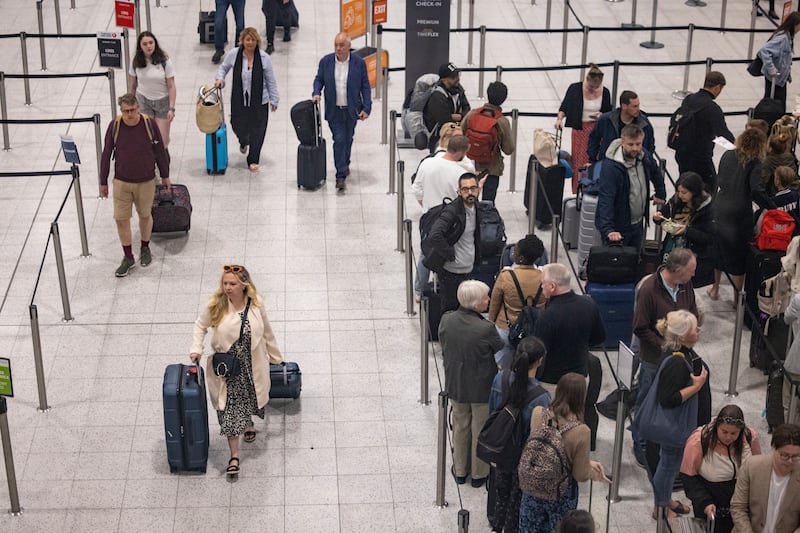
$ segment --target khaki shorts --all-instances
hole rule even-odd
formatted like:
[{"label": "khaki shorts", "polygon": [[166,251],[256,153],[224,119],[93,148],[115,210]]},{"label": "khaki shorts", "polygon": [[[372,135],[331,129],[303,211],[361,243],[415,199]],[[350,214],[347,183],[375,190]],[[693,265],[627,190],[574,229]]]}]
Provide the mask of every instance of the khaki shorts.
[{"label": "khaki shorts", "polygon": [[155,195],[156,185],[156,180],[154,178],[146,182],[134,183],[122,181],[118,179],[113,179],[113,188],[112,192],[114,212],[113,217],[116,220],[129,220],[132,216],[132,206],[135,204],[137,213],[140,219],[151,217],[152,206]]}]

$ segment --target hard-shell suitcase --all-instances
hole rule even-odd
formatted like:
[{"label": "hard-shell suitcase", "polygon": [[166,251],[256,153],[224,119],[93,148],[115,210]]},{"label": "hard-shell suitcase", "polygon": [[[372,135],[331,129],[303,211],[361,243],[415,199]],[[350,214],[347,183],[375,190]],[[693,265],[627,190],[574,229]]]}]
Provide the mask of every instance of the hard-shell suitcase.
[{"label": "hard-shell suitcase", "polygon": [[[214,44],[215,40],[215,11],[201,11],[199,13],[199,17],[198,30],[200,43],[207,44]],[[224,22],[224,27],[227,28],[227,16]],[[225,41],[227,43],[227,35]]]},{"label": "hard-shell suitcase", "polygon": [[[746,273],[744,289],[745,289],[747,306],[755,316],[758,316],[759,310],[757,298],[759,289],[762,281],[779,273],[782,267],[781,259],[785,254],[785,252],[779,251],[761,250],[751,245],[746,262]],[[750,313],[745,312],[744,317],[744,323],[747,327],[751,327],[751,322]]]},{"label": "hard-shell suitcase", "polygon": [[593,246],[602,245],[602,240],[600,234],[595,225],[595,217],[598,201],[598,196],[587,194],[580,194],[579,190],[578,203],[578,208],[580,212],[580,223],[578,239],[578,263],[580,273],[584,274],[590,250]]},{"label": "hard-shell suitcase", "polygon": [[580,222],[580,214],[577,208],[577,197],[570,197],[563,200],[562,209],[561,234],[566,250],[578,248],[578,242]]},{"label": "hard-shell suitcase", "polygon": [[[309,100],[305,102],[301,102],[292,107],[291,118],[300,143],[297,153],[297,188],[318,189],[326,179],[326,142],[322,135],[319,105]],[[308,105],[309,101],[311,103],[310,110],[310,126],[309,121]],[[312,128],[310,137],[308,133],[309,127]]]},{"label": "hard-shell suitcase", "polygon": [[172,473],[180,471],[196,471],[205,472],[208,458],[209,438],[208,418],[205,383],[203,369],[198,365],[173,364],[166,367],[164,375],[162,392],[167,454],[167,459]]},{"label": "hard-shell suitcase", "polygon": [[293,362],[285,362],[278,365],[270,365],[270,375],[271,385],[269,395],[270,398],[281,398],[296,399],[300,396],[302,385],[302,374],[297,363]]},{"label": "hard-shell suitcase", "polygon": [[207,173],[211,175],[225,174],[228,162],[227,128],[224,122],[215,133],[206,135],[206,159]]},{"label": "hard-shell suitcase", "polygon": [[536,198],[536,221],[541,225],[551,225],[553,215],[561,215],[565,174],[565,168],[559,164],[549,167],[542,167],[532,154],[529,158],[524,197],[523,200],[526,208],[529,208],[529,190],[532,173],[537,171],[538,187]]},{"label": "hard-shell suitcase", "polygon": [[620,339],[629,344],[632,334],[632,324],[634,307],[635,287],[634,283],[614,285],[595,283],[586,283],[586,293],[597,303],[606,332],[605,348],[618,348]]},{"label": "hard-shell suitcase", "polygon": [[152,210],[153,225],[152,233],[168,232],[189,231],[191,226],[192,203],[187,186],[180,184],[173,184],[168,188],[157,184]]},{"label": "hard-shell suitcase", "polygon": [[428,311],[427,315],[428,319],[429,341],[438,341],[438,333],[441,317],[441,297],[433,282],[428,282],[423,290],[423,297],[428,300]]}]

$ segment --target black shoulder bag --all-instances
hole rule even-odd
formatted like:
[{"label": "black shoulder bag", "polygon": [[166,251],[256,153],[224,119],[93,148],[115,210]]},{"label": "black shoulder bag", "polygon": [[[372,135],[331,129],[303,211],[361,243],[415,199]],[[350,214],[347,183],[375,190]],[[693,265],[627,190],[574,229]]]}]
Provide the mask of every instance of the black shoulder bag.
[{"label": "black shoulder bag", "polygon": [[[241,365],[237,357],[230,350],[227,352],[218,352],[213,355],[212,362],[212,367],[215,375],[226,379],[236,377],[241,371]],[[231,348],[243,337],[244,327],[251,301],[248,297],[241,323],[239,338],[233,344]]]}]

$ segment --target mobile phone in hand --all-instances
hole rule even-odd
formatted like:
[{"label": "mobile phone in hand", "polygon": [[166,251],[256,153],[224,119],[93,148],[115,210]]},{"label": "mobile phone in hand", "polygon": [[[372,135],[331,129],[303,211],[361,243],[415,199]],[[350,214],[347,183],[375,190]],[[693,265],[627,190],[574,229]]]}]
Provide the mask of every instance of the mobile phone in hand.
[{"label": "mobile phone in hand", "polygon": [[703,363],[702,359],[698,357],[699,358],[695,358],[692,362],[693,373],[695,376],[699,376],[702,372],[703,368]]}]

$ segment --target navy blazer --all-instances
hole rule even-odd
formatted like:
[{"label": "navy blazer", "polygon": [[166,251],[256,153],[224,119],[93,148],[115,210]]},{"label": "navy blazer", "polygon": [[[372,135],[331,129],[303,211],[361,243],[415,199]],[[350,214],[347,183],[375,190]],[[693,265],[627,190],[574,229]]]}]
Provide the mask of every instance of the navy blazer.
[{"label": "navy blazer", "polygon": [[[349,56],[349,62],[347,88],[347,107],[350,118],[357,121],[360,110],[370,114],[372,105],[370,85],[365,62],[361,57],[357,56],[351,52]],[[312,95],[320,95],[324,87],[325,113],[325,119],[331,121],[336,104],[335,54],[331,53],[325,56],[320,60],[317,74],[314,80]]]}]

